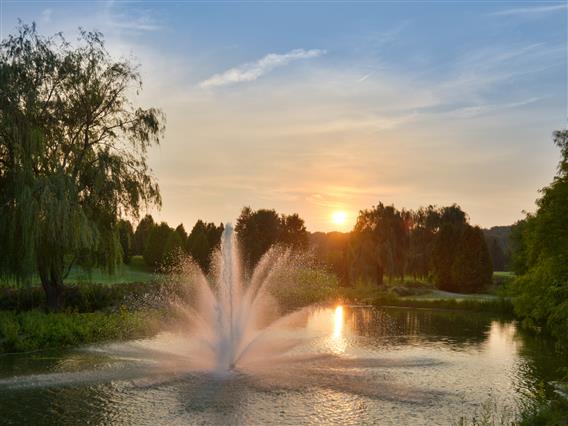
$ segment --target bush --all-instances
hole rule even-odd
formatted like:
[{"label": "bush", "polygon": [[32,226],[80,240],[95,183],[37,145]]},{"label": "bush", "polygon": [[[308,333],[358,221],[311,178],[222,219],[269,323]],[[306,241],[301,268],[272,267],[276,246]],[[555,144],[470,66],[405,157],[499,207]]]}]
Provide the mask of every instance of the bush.
[{"label": "bush", "polygon": [[516,314],[523,319],[523,325],[533,329],[543,328],[556,338],[560,346],[568,349],[568,292],[568,281],[557,276],[553,259],[543,259],[540,264],[534,267],[524,275],[517,278],[514,283],[513,290],[516,294],[513,300]]},{"label": "bush", "polygon": [[323,271],[310,269],[301,269],[294,272],[290,280],[283,285],[273,289],[272,292],[278,301],[281,307],[285,309],[294,309],[316,303],[328,301],[338,294],[338,290],[339,286],[337,278],[334,274]]},{"label": "bush", "polygon": [[[134,306],[158,299],[164,293],[175,291],[176,284],[170,283],[152,282],[154,283],[124,283],[109,285],[85,283],[73,285],[65,287],[65,310],[84,313],[100,310],[113,310],[123,305]],[[42,287],[24,287],[22,288],[0,290],[0,310],[26,311],[34,309],[41,309],[46,307],[45,296]]]},{"label": "bush", "polygon": [[46,313],[36,310],[25,312],[0,312],[0,352],[19,352],[36,350],[53,347],[61,347],[119,339],[130,339],[146,337],[157,333],[160,317],[159,312],[155,310],[130,312],[122,309],[114,313],[95,312],[91,313]]}]

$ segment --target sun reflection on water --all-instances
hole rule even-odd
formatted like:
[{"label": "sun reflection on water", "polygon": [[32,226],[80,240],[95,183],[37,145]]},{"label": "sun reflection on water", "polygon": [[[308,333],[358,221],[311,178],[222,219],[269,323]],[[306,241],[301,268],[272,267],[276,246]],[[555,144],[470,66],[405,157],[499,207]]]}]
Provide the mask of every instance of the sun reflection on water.
[{"label": "sun reflection on water", "polygon": [[347,345],[346,340],[344,336],[344,326],[345,322],[344,313],[344,307],[340,305],[336,307],[335,312],[333,317],[334,321],[333,333],[330,337],[330,346],[332,351],[337,354],[340,354],[345,352]]}]

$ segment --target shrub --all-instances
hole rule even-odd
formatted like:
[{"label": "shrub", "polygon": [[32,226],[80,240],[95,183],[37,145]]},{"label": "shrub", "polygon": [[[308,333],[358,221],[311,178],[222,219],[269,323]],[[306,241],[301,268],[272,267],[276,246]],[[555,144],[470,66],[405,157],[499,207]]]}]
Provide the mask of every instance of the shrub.
[{"label": "shrub", "polygon": [[155,310],[129,312],[121,308],[118,312],[110,313],[97,312],[89,313],[46,313],[36,310],[25,312],[0,312],[0,352],[19,352],[35,350],[53,347],[61,347],[119,339],[131,339],[151,336],[157,332],[161,314]]},{"label": "shrub", "polygon": [[293,273],[290,280],[284,284],[273,289],[272,292],[283,309],[294,309],[316,303],[328,301],[336,295],[339,287],[337,278],[334,274],[319,270],[311,269],[299,269]]}]

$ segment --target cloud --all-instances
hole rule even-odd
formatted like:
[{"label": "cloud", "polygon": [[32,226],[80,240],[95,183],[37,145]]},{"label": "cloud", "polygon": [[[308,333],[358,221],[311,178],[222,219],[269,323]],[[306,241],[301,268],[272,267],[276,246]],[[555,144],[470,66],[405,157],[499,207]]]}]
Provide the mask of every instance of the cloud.
[{"label": "cloud", "polygon": [[40,21],[43,25],[44,24],[51,22],[52,14],[52,9],[46,9],[42,11],[40,17]]},{"label": "cloud", "polygon": [[558,4],[554,5],[544,6],[521,8],[517,8],[504,10],[496,12],[491,14],[493,16],[509,16],[520,15],[539,14],[564,10],[567,8],[567,4]]},{"label": "cloud", "polygon": [[303,50],[305,49],[296,49],[289,52],[282,54],[271,53],[256,61],[251,63],[246,63],[214,75],[198,84],[201,88],[208,88],[217,87],[244,82],[248,82],[256,80],[276,68],[290,64],[291,62],[303,59],[315,58],[324,55],[327,51],[319,49]]},{"label": "cloud", "polygon": [[489,104],[469,106],[456,109],[451,111],[449,115],[454,117],[461,118],[471,118],[486,114],[504,110],[523,107],[537,102],[543,98],[537,97],[533,97],[528,99],[527,99],[516,102],[512,102],[500,104]]}]

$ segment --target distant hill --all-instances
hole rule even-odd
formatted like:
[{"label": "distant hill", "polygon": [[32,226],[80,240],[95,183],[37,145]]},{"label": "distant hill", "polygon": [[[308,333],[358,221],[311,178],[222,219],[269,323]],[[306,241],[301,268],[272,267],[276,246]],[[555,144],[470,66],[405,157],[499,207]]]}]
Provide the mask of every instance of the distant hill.
[{"label": "distant hill", "polygon": [[510,270],[511,251],[510,250],[510,237],[512,226],[495,226],[488,229],[482,229],[491,255],[493,266],[494,271],[506,271]]}]

